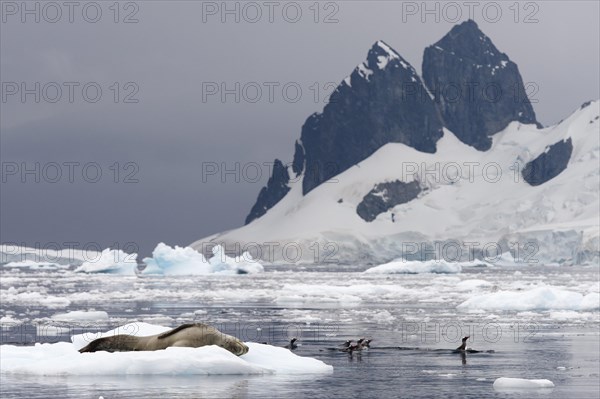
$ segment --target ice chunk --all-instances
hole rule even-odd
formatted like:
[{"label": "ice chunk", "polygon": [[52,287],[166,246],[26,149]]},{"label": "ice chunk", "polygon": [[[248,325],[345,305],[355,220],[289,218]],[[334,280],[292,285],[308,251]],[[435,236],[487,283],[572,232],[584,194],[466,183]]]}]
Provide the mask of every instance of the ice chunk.
[{"label": "ice chunk", "polygon": [[333,367],[315,358],[305,357],[298,356],[287,349],[256,343],[246,343],[249,348],[249,352],[240,358],[254,365],[271,370],[276,373],[287,374],[328,373],[332,371]]},{"label": "ice chunk", "polygon": [[127,275],[134,275],[137,267],[137,254],[135,253],[129,254],[121,250],[114,250],[107,248],[95,259],[85,261],[82,265],[75,270],[76,272],[95,273],[103,273]]},{"label": "ice chunk", "polygon": [[247,343],[250,349],[247,354],[239,357],[222,348],[215,346],[206,346],[198,348],[170,347],[165,350],[137,352],[100,352],[80,354],[77,350],[92,339],[117,333],[141,336],[157,334],[170,328],[142,323],[132,323],[99,335],[78,335],[72,337],[73,343],[38,344],[26,347],[7,345],[0,346],[2,357],[0,368],[1,373],[39,375],[126,375],[137,374],[160,375],[199,375],[298,374],[329,373],[333,371],[333,367],[313,358],[301,357],[283,348],[253,343]]},{"label": "ice chunk", "polygon": [[421,262],[417,261],[396,260],[391,262],[368,269],[363,273],[374,274],[407,274],[430,273],[459,273],[462,271],[461,264],[449,262],[442,260],[433,260]]},{"label": "ice chunk", "polygon": [[161,242],[155,248],[152,253],[152,257],[143,258],[143,261],[146,265],[141,274],[176,275],[211,274],[212,268],[210,264],[202,254],[189,247],[182,247],[176,246],[173,248]]},{"label": "ice chunk", "polygon": [[0,326],[13,326],[20,325],[24,322],[22,321],[24,320],[14,319],[11,314],[6,316],[0,318]]},{"label": "ice chunk", "polygon": [[470,280],[465,280],[460,282],[456,284],[456,289],[460,291],[471,291],[482,288],[488,288],[493,286],[493,284],[485,280],[477,279],[468,279]]},{"label": "ice chunk", "polygon": [[53,320],[62,321],[91,321],[108,320],[109,318],[107,312],[103,311],[69,311],[71,312],[55,314],[51,317]]},{"label": "ice chunk", "polygon": [[190,247],[180,247],[176,246],[173,248],[163,243],[159,243],[152,253],[152,257],[143,259],[147,266],[140,274],[177,275],[204,275],[213,273],[234,275],[235,274],[250,274],[263,272],[264,268],[259,262],[253,259],[251,255],[247,252],[238,257],[233,258],[226,255],[222,246],[218,245],[213,248],[213,256],[207,260],[204,255]]},{"label": "ice chunk", "polygon": [[580,293],[561,289],[550,286],[543,286],[524,291],[503,291],[473,296],[456,307],[460,309],[510,310],[534,310],[538,309],[547,310],[591,310],[600,308],[600,295],[597,293],[590,293],[584,296]]},{"label": "ice chunk", "polygon": [[60,265],[56,263],[51,262],[37,261],[28,259],[21,261],[16,261],[10,262],[4,265],[4,267],[17,268],[45,269],[50,270],[55,270],[61,267],[68,267],[68,265]]},{"label": "ice chunk", "polygon": [[493,384],[494,389],[540,389],[554,388],[554,383],[547,379],[526,379],[518,378],[500,377],[495,380]]}]

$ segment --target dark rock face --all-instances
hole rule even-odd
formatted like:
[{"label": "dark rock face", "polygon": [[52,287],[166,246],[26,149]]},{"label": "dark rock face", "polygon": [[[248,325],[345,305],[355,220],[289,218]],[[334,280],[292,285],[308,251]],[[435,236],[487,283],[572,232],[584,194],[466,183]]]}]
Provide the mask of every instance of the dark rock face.
[{"label": "dark rock face", "polygon": [[303,184],[303,193],[306,194],[322,183],[367,158],[382,146],[388,143],[404,143],[420,151],[431,153],[436,152],[436,143],[443,135],[441,119],[433,101],[429,96],[414,68],[385,43],[378,41],[370,50],[366,61],[358,66],[352,73],[350,77],[345,79],[332,94],[322,113],[311,115],[306,121],[302,129],[301,138],[305,161]]},{"label": "dark rock face", "polygon": [[290,188],[288,185],[290,178],[287,168],[282,163],[280,160],[276,159],[274,162],[272,174],[268,181],[267,186],[262,188],[255,204],[246,218],[245,224],[249,224],[249,223],[265,214],[267,210],[274,206],[278,202],[289,192]]},{"label": "dark rock face", "polygon": [[483,151],[488,150],[492,142],[490,136],[502,130],[513,120],[528,124],[539,124],[527,95],[517,65],[511,61],[506,54],[500,52],[486,35],[480,30],[474,21],[469,20],[452,28],[450,32],[435,44],[425,49],[423,61],[423,80],[433,95],[443,117],[444,125],[454,133],[463,142]]},{"label": "dark rock face", "polygon": [[294,157],[292,165],[292,169],[296,176],[299,176],[302,172],[304,168],[305,155],[303,146],[297,140],[295,143],[295,148]]},{"label": "dark rock face", "polygon": [[527,163],[521,174],[525,181],[532,186],[538,186],[552,179],[557,176],[566,169],[572,153],[573,147],[571,137],[569,139],[557,142],[546,149],[546,151],[533,160]]},{"label": "dark rock face", "polygon": [[[387,143],[403,143],[423,152],[435,153],[437,141],[443,136],[443,127],[450,129],[463,142],[481,151],[490,149],[492,135],[502,130],[512,121],[539,125],[527,95],[517,66],[482,33],[475,22],[469,20],[455,27],[439,41],[425,50],[423,61],[423,81],[411,65],[381,40],[375,43],[368,53],[367,60],[358,66],[336,89],[322,112],[311,115],[303,125],[300,140],[296,141],[292,169],[296,176],[303,175],[302,187],[304,196],[321,184],[364,160]],[[262,215],[289,192],[289,175],[274,168],[273,175],[246,219],[246,224]],[[550,176],[553,167],[545,165],[545,176]]]},{"label": "dark rock face", "polygon": [[405,203],[415,199],[422,190],[418,182],[415,181],[407,183],[397,180],[392,182],[377,184],[368,194],[364,196],[362,200],[357,207],[357,214],[364,220],[368,222],[375,220],[378,215],[387,211],[397,205]]}]

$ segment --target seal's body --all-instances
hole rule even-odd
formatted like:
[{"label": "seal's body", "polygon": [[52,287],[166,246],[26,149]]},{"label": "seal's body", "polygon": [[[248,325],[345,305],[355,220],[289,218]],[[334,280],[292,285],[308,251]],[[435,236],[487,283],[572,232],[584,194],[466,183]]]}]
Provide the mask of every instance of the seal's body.
[{"label": "seal's body", "polygon": [[225,349],[238,356],[248,353],[249,348],[242,342],[233,336],[222,333],[215,328],[205,324],[199,323],[195,324],[184,324],[164,333],[151,336],[141,337],[129,335],[118,335],[96,339],[83,348],[79,350],[80,353],[102,351],[114,352],[117,351],[148,351],[161,350],[170,347],[200,347],[208,345],[216,345]]}]

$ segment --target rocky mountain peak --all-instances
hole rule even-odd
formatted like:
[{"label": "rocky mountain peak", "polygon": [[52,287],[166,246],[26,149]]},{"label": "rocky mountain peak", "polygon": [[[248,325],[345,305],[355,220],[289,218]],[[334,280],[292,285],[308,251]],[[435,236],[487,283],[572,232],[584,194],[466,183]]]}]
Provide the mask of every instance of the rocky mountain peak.
[{"label": "rocky mountain peak", "polygon": [[478,61],[485,60],[486,64],[500,60],[508,61],[508,56],[497,49],[491,40],[481,31],[476,23],[471,19],[453,27],[450,32],[432,46],[439,51],[445,51],[456,57],[468,60]]},{"label": "rocky mountain peak", "polygon": [[[390,46],[381,40],[374,43],[367,54],[366,60],[358,65],[338,86],[321,113],[315,113],[307,118],[302,128],[300,139],[296,141],[292,172],[302,178],[302,191],[304,195],[328,180],[366,159],[387,143],[402,143],[424,153],[436,153],[438,140],[443,136],[443,127],[448,128],[463,142],[481,151],[491,148],[491,136],[503,130],[512,120],[527,124],[538,124],[516,64],[500,51],[471,19],[454,27],[436,43],[425,49],[422,80],[412,65]],[[246,224],[259,217],[283,198],[289,190],[289,175],[285,167],[275,169],[267,186],[262,189],[256,203],[246,220]]]},{"label": "rocky mountain peak", "polygon": [[490,136],[502,130],[512,121],[518,121],[527,124],[539,124],[527,95],[523,81],[516,64],[509,59],[507,55],[498,50],[491,40],[482,32],[474,21],[469,20],[453,27],[450,32],[437,42],[425,49],[423,60],[423,78],[430,91],[434,96],[446,127],[452,131],[461,141],[482,151],[488,150],[492,143]]}]

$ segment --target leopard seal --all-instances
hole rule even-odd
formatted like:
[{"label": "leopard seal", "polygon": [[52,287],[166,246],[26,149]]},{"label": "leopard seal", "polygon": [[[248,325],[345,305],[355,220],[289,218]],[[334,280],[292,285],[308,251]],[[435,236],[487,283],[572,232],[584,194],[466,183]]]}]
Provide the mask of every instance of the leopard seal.
[{"label": "leopard seal", "polygon": [[81,353],[103,351],[111,352],[122,351],[152,351],[165,349],[169,347],[191,347],[195,348],[210,345],[216,345],[225,349],[238,356],[246,354],[249,349],[243,342],[232,336],[223,333],[211,326],[200,323],[194,323],[192,324],[184,324],[166,332],[150,336],[136,336],[124,334],[100,338],[93,341],[78,351]]}]

